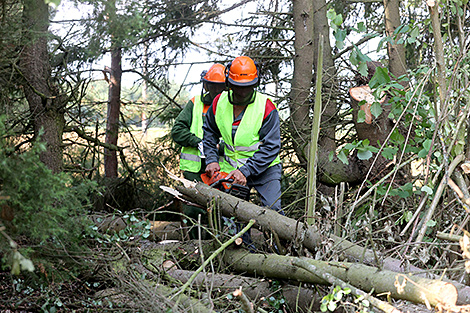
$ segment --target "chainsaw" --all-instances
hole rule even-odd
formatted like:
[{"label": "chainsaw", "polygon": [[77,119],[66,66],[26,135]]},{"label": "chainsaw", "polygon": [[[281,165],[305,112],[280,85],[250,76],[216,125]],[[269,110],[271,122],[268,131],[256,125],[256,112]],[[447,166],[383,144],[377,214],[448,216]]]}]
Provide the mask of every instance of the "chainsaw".
[{"label": "chainsaw", "polygon": [[217,171],[211,178],[205,173],[201,174],[202,181],[206,184],[221,191],[229,194],[241,199],[248,201],[250,197],[250,188],[246,186],[238,184],[233,183],[233,179],[226,179],[228,173]]}]

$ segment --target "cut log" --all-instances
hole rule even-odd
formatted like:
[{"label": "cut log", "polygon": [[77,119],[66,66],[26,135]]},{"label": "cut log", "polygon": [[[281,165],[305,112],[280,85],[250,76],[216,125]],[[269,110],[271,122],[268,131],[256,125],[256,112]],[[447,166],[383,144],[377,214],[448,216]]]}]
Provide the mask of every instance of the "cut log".
[{"label": "cut log", "polygon": [[[255,227],[260,228],[267,231],[274,230],[279,238],[290,241],[302,243],[304,247],[314,250],[321,245],[324,245],[330,242],[334,243],[331,249],[336,249],[336,253],[344,255],[348,261],[353,262],[361,261],[366,264],[377,266],[389,271],[411,273],[415,276],[419,276],[436,277],[427,273],[421,269],[412,265],[406,266],[399,260],[389,257],[385,258],[377,252],[381,264],[377,264],[373,251],[331,234],[328,236],[319,232],[313,227],[285,216],[281,215],[274,211],[269,209],[260,207],[256,205],[210,187],[202,183],[197,183],[194,188],[177,187],[180,192],[193,201],[202,205],[206,205],[215,198],[223,215],[227,217],[235,217],[240,221],[248,222],[251,218],[256,220]],[[451,282],[458,290],[459,297],[457,303],[464,304],[470,303],[470,287],[453,281]]]},{"label": "cut log", "polygon": [[[368,85],[363,85],[365,86],[361,86],[350,88],[349,92],[352,98],[359,103],[364,100],[366,104],[360,105],[360,109],[365,112],[365,121],[368,125],[372,123],[373,116],[370,109],[371,105],[375,102],[375,98],[372,93],[373,92]],[[385,102],[386,97],[384,92],[382,92],[382,98],[377,102],[381,103]]]},{"label": "cut log", "polygon": [[[367,292],[373,292],[377,294],[388,293],[394,298],[433,306],[442,305],[448,308],[456,305],[458,294],[457,290],[451,283],[405,274],[401,274],[385,270],[380,271],[376,268],[357,263],[335,262],[325,262],[306,258],[301,259],[315,266],[319,271],[328,273]],[[253,254],[238,250],[230,250],[225,253],[224,261],[238,272],[273,278],[277,278],[319,284],[327,284],[328,282],[321,278],[292,264],[293,257],[274,255]]]}]

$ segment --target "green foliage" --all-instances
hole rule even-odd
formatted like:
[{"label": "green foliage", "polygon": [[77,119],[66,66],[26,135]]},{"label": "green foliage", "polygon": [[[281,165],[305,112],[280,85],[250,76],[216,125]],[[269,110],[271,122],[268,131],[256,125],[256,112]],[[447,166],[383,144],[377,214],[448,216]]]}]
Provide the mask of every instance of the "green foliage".
[{"label": "green foliage", "polygon": [[408,223],[411,219],[413,215],[413,212],[409,211],[410,210],[406,210],[402,213],[404,214],[398,218],[395,222],[396,225],[402,225]]},{"label": "green foliage", "polygon": [[[116,232],[112,231],[103,234],[98,232],[98,226],[94,225],[90,225],[89,228],[91,231],[89,233],[90,237],[96,239],[100,243],[109,243],[128,242],[133,240],[138,237],[145,239],[149,238],[151,234],[151,225],[148,220],[144,219],[139,219],[135,212],[131,212],[123,215],[122,218],[126,226],[122,229]],[[98,218],[96,222],[99,223],[103,222],[102,218]],[[112,217],[112,219],[119,218],[120,214]]]},{"label": "green foliage", "polygon": [[59,6],[59,5],[61,1],[62,0],[45,0],[43,1],[47,4],[51,4],[55,6],[55,7]]},{"label": "green foliage", "polygon": [[356,312],[361,313],[374,312],[368,308],[371,306],[369,301],[365,299],[365,297],[361,295],[362,296],[356,296],[355,300],[354,298],[354,302],[357,306],[358,304],[358,310],[356,310]]},{"label": "green foliage", "polygon": [[[349,164],[347,156],[352,152],[356,150],[357,152],[357,157],[362,160],[366,160],[370,159],[373,155],[373,153],[378,153],[379,149],[373,146],[369,145],[370,143],[368,139],[364,139],[366,140],[354,141],[343,146],[338,155],[338,159],[342,161],[345,164]],[[333,155],[330,153],[329,157],[331,162]]]},{"label": "green foliage", "polygon": [[265,298],[266,305],[270,307],[269,311],[275,313],[273,312],[281,313],[285,312],[286,302],[286,301],[281,291],[282,291],[281,282],[277,280],[273,280],[271,281],[270,282],[270,289],[272,293],[269,297]]},{"label": "green foliage", "polygon": [[341,24],[343,23],[343,19],[341,14],[336,14],[335,10],[333,9],[329,9],[327,13],[327,17],[330,21],[330,26],[333,30],[333,34],[336,40],[335,44],[338,49],[342,49],[344,46],[344,41],[346,37],[347,33],[346,30],[340,28]]},{"label": "green foliage", "polygon": [[[351,294],[351,289],[346,287],[347,288],[342,288],[336,285],[331,293],[323,297],[321,302],[320,307],[321,312],[325,312],[329,311],[332,312],[336,310],[342,302],[347,302],[345,297]],[[370,301],[366,300],[364,296],[354,296],[354,303],[357,307],[355,312],[363,313],[374,312],[370,310]]]},{"label": "green foliage", "polygon": [[331,312],[335,311],[343,298],[343,296],[347,295],[351,293],[351,289],[347,288],[342,289],[340,286],[335,286],[332,292],[323,297],[321,302],[320,309],[322,312],[331,311]]},{"label": "green foliage", "polygon": [[84,216],[89,191],[96,185],[90,182],[85,182],[73,185],[71,177],[64,173],[54,174],[39,160],[39,153],[45,150],[45,144],[36,141],[31,149],[18,154],[5,138],[7,132],[1,119],[0,124],[0,191],[2,198],[0,204],[4,204],[14,209],[15,218],[12,222],[15,236],[25,236],[33,242],[42,243],[47,242],[58,244],[63,241],[70,242],[78,242],[84,227],[87,223]]}]

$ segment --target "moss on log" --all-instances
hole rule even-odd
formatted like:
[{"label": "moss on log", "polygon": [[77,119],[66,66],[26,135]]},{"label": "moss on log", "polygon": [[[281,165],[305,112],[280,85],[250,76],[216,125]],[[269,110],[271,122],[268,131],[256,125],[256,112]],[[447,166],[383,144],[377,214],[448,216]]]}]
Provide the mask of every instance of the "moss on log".
[{"label": "moss on log", "polygon": [[[377,294],[388,293],[394,298],[401,299],[423,304],[429,304],[433,306],[442,305],[446,307],[452,307],[456,305],[458,294],[457,290],[451,283],[405,274],[383,270],[357,263],[335,262],[325,262],[306,258],[301,258],[315,266],[319,271],[326,272],[367,292],[373,292]],[[293,257],[274,255],[253,254],[238,250],[231,250],[226,252],[224,260],[237,272],[273,278],[285,279],[318,284],[328,284],[325,280],[292,264]]]}]

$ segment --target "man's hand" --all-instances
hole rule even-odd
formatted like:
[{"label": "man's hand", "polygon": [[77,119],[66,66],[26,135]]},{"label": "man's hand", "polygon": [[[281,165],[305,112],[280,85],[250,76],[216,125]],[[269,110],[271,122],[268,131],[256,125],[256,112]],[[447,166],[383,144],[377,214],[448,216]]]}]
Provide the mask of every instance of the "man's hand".
[{"label": "man's hand", "polygon": [[205,171],[208,176],[211,177],[217,172],[220,171],[220,166],[217,162],[213,162],[209,164],[206,167]]},{"label": "man's hand", "polygon": [[[229,173],[229,175],[225,178],[228,179],[232,178],[234,184],[237,184],[246,186],[247,182],[246,178],[241,171],[237,169]],[[207,169],[206,170],[207,172]]]}]

